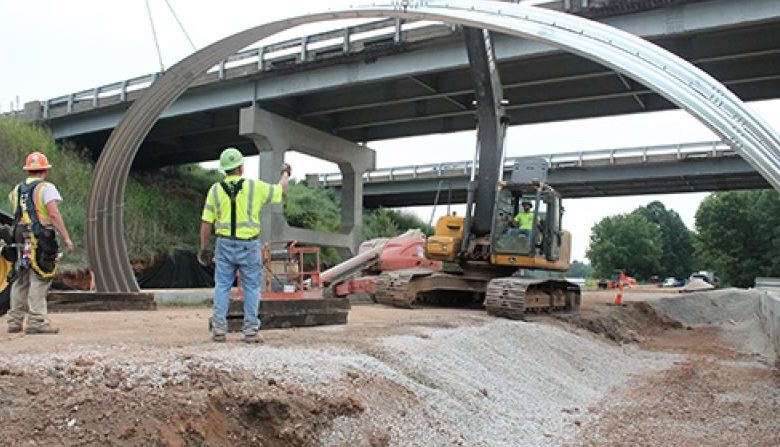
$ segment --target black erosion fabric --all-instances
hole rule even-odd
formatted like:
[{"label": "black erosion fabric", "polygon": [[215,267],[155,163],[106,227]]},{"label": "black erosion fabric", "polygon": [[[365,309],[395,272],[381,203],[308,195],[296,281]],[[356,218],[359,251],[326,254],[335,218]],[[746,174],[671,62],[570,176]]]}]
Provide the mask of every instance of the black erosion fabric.
[{"label": "black erosion fabric", "polygon": [[198,263],[194,252],[182,250],[175,250],[172,255],[160,258],[158,262],[142,273],[137,278],[140,287],[148,289],[159,288],[207,288],[214,287],[214,270],[210,267],[203,267]]}]

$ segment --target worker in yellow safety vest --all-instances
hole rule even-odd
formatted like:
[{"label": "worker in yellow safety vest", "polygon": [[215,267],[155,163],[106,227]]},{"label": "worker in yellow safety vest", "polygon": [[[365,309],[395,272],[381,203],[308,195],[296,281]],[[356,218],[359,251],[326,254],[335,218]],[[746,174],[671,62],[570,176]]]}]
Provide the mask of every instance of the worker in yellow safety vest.
[{"label": "worker in yellow safety vest", "polygon": [[225,179],[212,185],[207,194],[201,220],[199,262],[204,265],[210,264],[209,238],[213,230],[216,236],[214,257],[215,269],[215,286],[212,313],[212,338],[219,343],[226,340],[229,293],[235,280],[236,272],[240,271],[242,286],[244,290],[244,316],[243,327],[244,341],[250,343],[257,342],[257,332],[260,327],[258,312],[263,270],[261,254],[261,211],[264,206],[281,203],[287,192],[291,167],[285,163],[281,170],[281,177],[278,184],[273,185],[260,180],[243,178],[243,156],[239,150],[231,147],[222,151],[220,158],[220,169],[226,173]]},{"label": "worker in yellow safety vest", "polygon": [[13,272],[14,280],[11,291],[11,303],[8,321],[8,333],[22,332],[25,315],[27,318],[27,327],[23,329],[26,334],[55,334],[59,332],[58,328],[52,326],[46,321],[47,309],[46,295],[56,273],[59,254],[56,234],[59,234],[67,250],[72,251],[74,247],[59,210],[62,197],[54,184],[45,181],[52,166],[45,155],[39,152],[32,152],[26,159],[24,169],[28,174],[26,180],[15,186],[9,195],[9,200],[14,216],[14,242],[16,246]]},{"label": "worker in yellow safety vest", "polygon": [[516,226],[520,231],[520,234],[529,235],[531,232],[533,225],[534,213],[531,211],[533,206],[531,202],[527,201],[523,201],[521,204],[523,210],[516,215],[513,220]]}]

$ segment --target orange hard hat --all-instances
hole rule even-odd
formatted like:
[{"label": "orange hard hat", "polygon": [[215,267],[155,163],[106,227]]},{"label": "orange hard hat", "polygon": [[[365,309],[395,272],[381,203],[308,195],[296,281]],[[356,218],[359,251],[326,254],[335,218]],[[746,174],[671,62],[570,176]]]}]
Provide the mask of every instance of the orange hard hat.
[{"label": "orange hard hat", "polygon": [[26,159],[25,166],[22,168],[26,171],[31,171],[46,170],[52,167],[49,163],[47,157],[42,153],[36,151],[29,154]]}]

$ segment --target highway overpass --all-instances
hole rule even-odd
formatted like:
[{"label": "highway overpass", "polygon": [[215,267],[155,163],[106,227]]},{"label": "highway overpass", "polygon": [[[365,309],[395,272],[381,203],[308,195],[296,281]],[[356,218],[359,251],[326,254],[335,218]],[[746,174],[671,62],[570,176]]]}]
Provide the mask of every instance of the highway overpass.
[{"label": "highway overpass", "polygon": [[[389,20],[345,28],[242,51],[206,73],[167,110],[146,139],[136,159],[136,167],[151,167],[216,159],[220,148],[235,144],[247,154],[258,153],[255,145],[238,132],[239,109],[252,105],[355,142],[474,129],[473,89],[460,28],[445,25]],[[637,9],[595,8],[573,11],[629,31],[661,45],[713,75],[746,101],[779,97],[780,89],[780,4],[777,0],[651,0],[630,2]],[[596,63],[534,41],[498,36],[495,45],[512,125],[672,109],[673,104],[637,82]],[[126,109],[159,75],[152,74],[25,105],[25,116],[47,123],[57,139],[67,138],[91,150],[95,159]],[[546,6],[558,8],[579,2],[552,1]]]},{"label": "highway overpass", "polygon": [[[566,198],[602,197],[631,195],[721,191],[726,190],[771,188],[765,179],[725,144],[713,141],[697,143],[549,154],[539,156],[548,161],[548,181]],[[451,191],[452,203],[465,203],[467,182],[473,165],[472,160],[434,164],[402,166],[371,171],[363,175],[363,204],[366,208],[432,205],[439,190],[439,203],[446,203]],[[312,186],[340,188],[341,173],[307,175],[307,183]],[[507,178],[513,165],[520,161],[520,156],[506,159],[505,178]]]}]

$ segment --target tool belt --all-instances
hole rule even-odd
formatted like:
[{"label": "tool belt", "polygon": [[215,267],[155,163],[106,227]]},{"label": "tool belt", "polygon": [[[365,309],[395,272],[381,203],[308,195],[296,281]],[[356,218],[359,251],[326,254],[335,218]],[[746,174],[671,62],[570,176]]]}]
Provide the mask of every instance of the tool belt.
[{"label": "tool belt", "polygon": [[[15,226],[14,235],[16,250],[15,270],[17,275],[27,268],[31,268],[37,275],[44,279],[52,279],[57,273],[57,263],[59,247],[56,238],[56,234],[53,228],[43,227],[36,236],[29,225],[19,223]],[[29,252],[24,248],[29,246]]]}]

